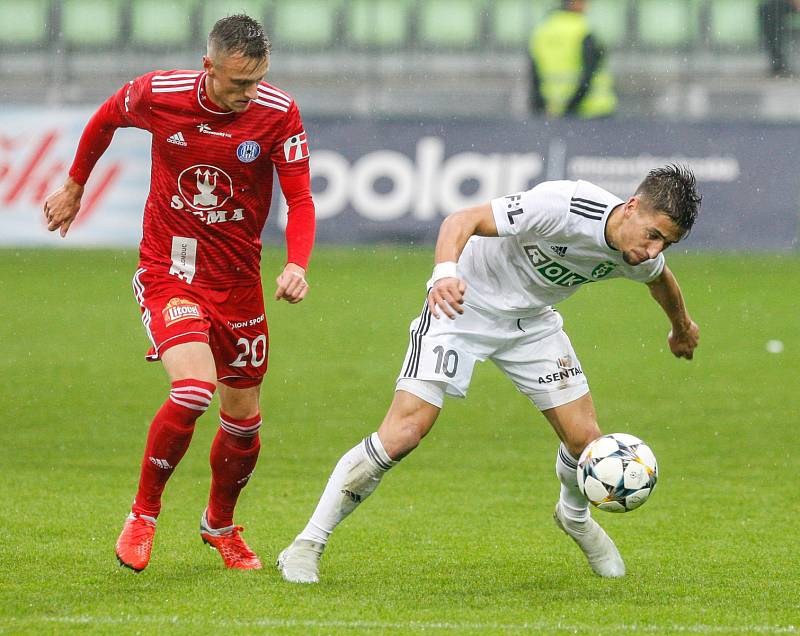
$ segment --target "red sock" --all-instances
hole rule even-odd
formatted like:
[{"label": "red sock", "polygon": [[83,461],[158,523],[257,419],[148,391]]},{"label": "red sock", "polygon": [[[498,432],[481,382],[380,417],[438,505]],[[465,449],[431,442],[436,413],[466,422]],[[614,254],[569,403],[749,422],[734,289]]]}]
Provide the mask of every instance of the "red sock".
[{"label": "red sock", "polygon": [[258,431],[261,425],[260,415],[244,420],[236,420],[220,411],[220,427],[212,445],[210,459],[212,474],[212,480],[207,516],[210,528],[222,528],[233,525],[233,512],[240,493],[248,481],[254,470],[260,449]]},{"label": "red sock", "polygon": [[194,430],[195,422],[209,406],[215,389],[214,384],[191,379],[173,382],[169,397],[154,417],[149,430],[141,470],[139,485],[132,509],[135,514],[157,517],[161,507],[161,496],[167,481],[187,450]]}]

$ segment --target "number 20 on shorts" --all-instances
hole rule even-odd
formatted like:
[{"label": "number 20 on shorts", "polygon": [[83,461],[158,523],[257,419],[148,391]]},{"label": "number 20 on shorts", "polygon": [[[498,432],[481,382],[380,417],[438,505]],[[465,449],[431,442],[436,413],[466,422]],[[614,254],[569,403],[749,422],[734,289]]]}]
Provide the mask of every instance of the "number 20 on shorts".
[{"label": "number 20 on shorts", "polygon": [[249,356],[249,362],[252,367],[259,367],[264,364],[267,354],[267,335],[261,334],[251,341],[245,338],[240,338],[237,342],[236,348],[240,350],[239,356],[229,365],[233,367],[243,367],[247,365]]}]

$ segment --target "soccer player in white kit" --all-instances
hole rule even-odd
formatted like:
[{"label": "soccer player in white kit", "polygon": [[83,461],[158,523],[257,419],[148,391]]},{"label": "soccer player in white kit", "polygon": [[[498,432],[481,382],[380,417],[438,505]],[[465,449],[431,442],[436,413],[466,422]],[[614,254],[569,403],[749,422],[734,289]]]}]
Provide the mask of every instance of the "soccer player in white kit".
[{"label": "soccer player in white kit", "polygon": [[590,516],[588,503],[577,487],[576,460],[587,444],[601,435],[587,381],[554,305],[570,296],[583,284],[622,276],[645,284],[672,323],[667,342],[674,356],[692,359],[700,331],[687,312],[677,281],[665,264],[663,250],[682,239],[693,226],[701,201],[692,172],[686,167],[671,165],[651,171],[630,198],[623,200],[586,181],[549,181],[522,192],[454,213],[442,223],[436,247],[434,268],[424,309],[410,326],[410,342],[391,406],[379,429],[341,457],[307,526],[279,556],[277,564],[285,580],[301,583],[317,583],[320,557],[334,528],[375,490],[384,474],[415,448],[432,427],[442,407],[444,395],[465,397],[475,362],[491,359],[546,417],[561,440],[555,469],[562,486],[553,517],[559,527],[579,545],[594,572],[603,577],[624,576],[625,565],[613,541]]}]

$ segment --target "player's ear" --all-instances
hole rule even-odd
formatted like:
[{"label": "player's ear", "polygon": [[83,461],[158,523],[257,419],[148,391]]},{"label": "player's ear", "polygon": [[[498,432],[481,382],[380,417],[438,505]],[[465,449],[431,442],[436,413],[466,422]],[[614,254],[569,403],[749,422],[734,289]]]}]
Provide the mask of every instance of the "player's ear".
[{"label": "player's ear", "polygon": [[204,69],[207,73],[212,71],[214,66],[212,61],[209,56],[205,55],[204,55],[202,59],[203,61],[203,67]]},{"label": "player's ear", "polygon": [[639,199],[635,196],[631,196],[625,204],[623,210],[623,214],[625,218],[629,218],[638,210],[640,203]]}]

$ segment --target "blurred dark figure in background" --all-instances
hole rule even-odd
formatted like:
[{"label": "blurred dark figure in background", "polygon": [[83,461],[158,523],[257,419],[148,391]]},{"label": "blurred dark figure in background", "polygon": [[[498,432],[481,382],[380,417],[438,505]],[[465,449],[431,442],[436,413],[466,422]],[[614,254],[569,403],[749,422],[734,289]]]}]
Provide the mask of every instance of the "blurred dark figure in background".
[{"label": "blurred dark figure in background", "polygon": [[608,116],[614,113],[617,103],[617,98],[613,88],[613,81],[604,64],[605,51],[593,34],[585,12],[589,0],[562,0],[561,9],[553,12],[533,30],[530,40],[529,49],[531,61],[531,93],[530,100],[532,112],[552,116],[573,116],[588,118]]},{"label": "blurred dark figure in background", "polygon": [[785,47],[789,31],[788,19],[791,13],[800,11],[800,0],[764,0],[760,7],[760,25],[763,42],[769,56],[770,66],[770,73],[774,76],[785,76],[791,74],[786,58]]}]

